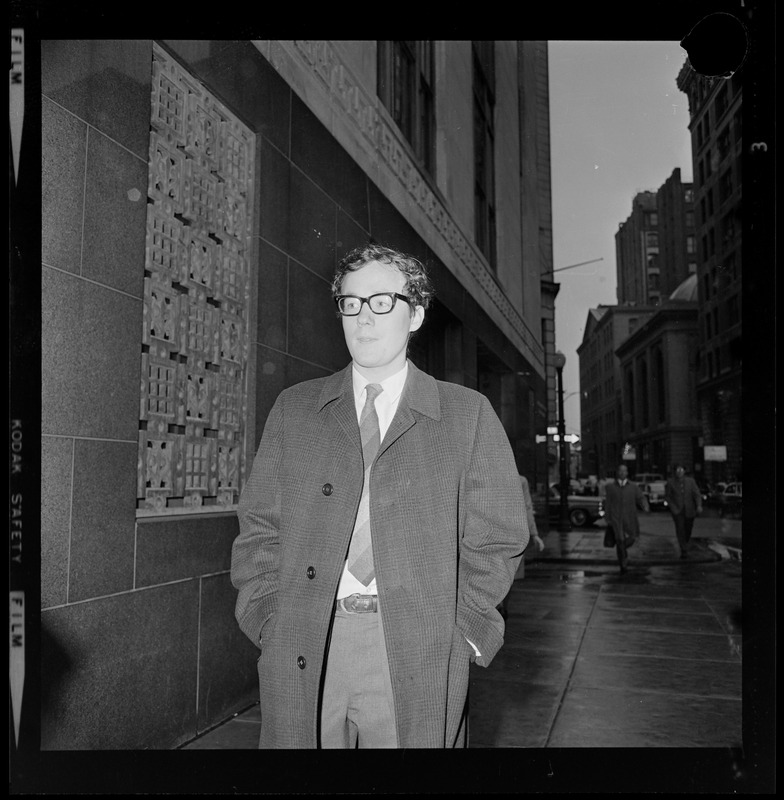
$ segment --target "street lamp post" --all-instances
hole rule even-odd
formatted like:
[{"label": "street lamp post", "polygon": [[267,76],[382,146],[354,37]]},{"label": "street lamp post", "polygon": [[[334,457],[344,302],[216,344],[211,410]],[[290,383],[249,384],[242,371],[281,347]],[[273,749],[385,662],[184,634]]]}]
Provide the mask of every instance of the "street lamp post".
[{"label": "street lamp post", "polygon": [[564,409],[563,404],[564,397],[563,388],[563,370],[566,360],[564,354],[557,350],[554,357],[554,363],[557,373],[558,417],[560,474],[560,506],[558,532],[568,532],[572,530],[568,508],[569,480],[567,468]]}]

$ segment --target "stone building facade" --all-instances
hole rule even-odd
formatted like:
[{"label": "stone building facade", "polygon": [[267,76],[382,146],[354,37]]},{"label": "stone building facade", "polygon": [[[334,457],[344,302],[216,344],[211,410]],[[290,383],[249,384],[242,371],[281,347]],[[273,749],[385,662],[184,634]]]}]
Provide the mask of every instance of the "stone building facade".
[{"label": "stone building facade", "polygon": [[408,251],[428,264],[438,297],[409,353],[416,364],[437,377],[480,389],[491,399],[507,430],[519,467],[533,481],[546,474],[546,454],[534,444],[552,416],[553,305],[558,286],[542,279],[552,272],[546,43],[538,42],[434,42],[55,40],[41,42],[42,201],[41,626],[41,747],[46,750],[174,748],[257,700],[256,650],[236,628],[228,559],[237,528],[234,510],[271,405],[284,387],[343,368],[349,361],[329,291],[330,275],[345,251],[370,240]]}]

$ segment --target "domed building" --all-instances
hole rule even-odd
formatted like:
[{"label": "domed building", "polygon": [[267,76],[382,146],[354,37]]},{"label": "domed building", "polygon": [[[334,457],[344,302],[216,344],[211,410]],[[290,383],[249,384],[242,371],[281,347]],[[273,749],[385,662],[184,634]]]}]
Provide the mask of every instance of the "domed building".
[{"label": "domed building", "polygon": [[644,323],[625,339],[615,352],[620,363],[623,430],[624,439],[636,450],[638,470],[669,474],[674,463],[681,463],[698,478],[702,471],[701,432],[696,393],[696,379],[699,348],[697,278],[693,273],[681,283]]},{"label": "domed building", "polygon": [[669,296],[669,301],[684,302],[692,302],[696,303],[698,300],[698,292],[697,275],[694,273],[684,280]]}]

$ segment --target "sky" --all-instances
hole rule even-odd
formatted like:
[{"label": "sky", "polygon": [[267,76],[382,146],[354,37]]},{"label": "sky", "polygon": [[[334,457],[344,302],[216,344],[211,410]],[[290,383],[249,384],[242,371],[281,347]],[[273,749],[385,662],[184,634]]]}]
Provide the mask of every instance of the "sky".
[{"label": "sky", "polygon": [[615,233],[631,214],[633,197],[639,192],[659,189],[676,168],[680,168],[682,182],[692,182],[688,101],[675,82],[687,54],[677,41],[549,41],[549,70],[554,270],[595,259],[596,262],[553,274],[560,287],[556,300],[556,348],[567,357],[563,375],[566,432],[580,433],[579,362],[576,350],[582,342],[589,308],[616,303]]}]

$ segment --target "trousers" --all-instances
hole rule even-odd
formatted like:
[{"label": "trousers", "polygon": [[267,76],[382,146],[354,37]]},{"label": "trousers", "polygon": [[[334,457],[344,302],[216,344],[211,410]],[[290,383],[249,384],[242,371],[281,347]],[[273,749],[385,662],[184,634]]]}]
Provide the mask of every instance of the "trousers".
[{"label": "trousers", "polygon": [[682,552],[684,552],[688,549],[688,545],[691,538],[694,522],[694,517],[688,517],[683,513],[672,515],[675,526],[678,543]]},{"label": "trousers", "polygon": [[397,748],[397,740],[392,685],[385,644],[381,612],[351,613],[337,608],[334,618],[332,635],[328,653],[322,700],[320,742],[321,748]]}]

